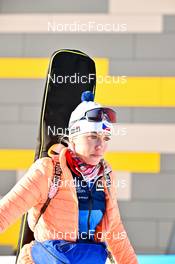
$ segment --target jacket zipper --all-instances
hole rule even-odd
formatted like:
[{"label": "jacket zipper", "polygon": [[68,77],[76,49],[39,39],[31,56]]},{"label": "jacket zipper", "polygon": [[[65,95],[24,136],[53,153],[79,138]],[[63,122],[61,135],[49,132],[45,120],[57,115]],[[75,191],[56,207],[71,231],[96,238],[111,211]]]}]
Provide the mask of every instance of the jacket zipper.
[{"label": "jacket zipper", "polygon": [[88,235],[89,237],[90,225],[90,219],[92,208],[92,192],[91,194],[92,189],[90,189],[89,192],[88,199],[89,197],[88,201],[89,199],[89,208],[88,221]]},{"label": "jacket zipper", "polygon": [[92,190],[97,180],[98,180],[103,177],[101,176],[97,178],[96,181],[94,181],[93,185],[91,187],[88,191],[89,193],[88,192],[89,207],[88,222],[88,235],[89,237],[90,225],[90,219],[92,208]]},{"label": "jacket zipper", "polygon": [[61,263],[66,264],[68,264],[59,259],[52,253],[46,248],[42,245],[42,243],[39,244],[43,247],[43,249],[46,251],[53,257],[57,260],[59,260]]}]

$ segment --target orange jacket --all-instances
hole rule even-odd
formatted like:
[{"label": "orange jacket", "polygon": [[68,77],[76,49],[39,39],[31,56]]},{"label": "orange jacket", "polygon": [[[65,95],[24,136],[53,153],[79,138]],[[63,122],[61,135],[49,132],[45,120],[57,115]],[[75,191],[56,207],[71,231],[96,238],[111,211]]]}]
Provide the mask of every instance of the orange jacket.
[{"label": "orange jacket", "polygon": [[[63,148],[59,155],[61,170],[62,168],[61,184],[55,197],[51,201],[45,212],[40,218],[36,226],[35,225],[37,219],[40,213],[40,210],[47,199],[50,185],[53,175],[53,164],[51,158],[46,157],[37,160],[30,168],[25,175],[4,198],[0,199],[0,233],[4,230],[18,218],[29,210],[28,219],[29,226],[34,233],[35,240],[42,241],[53,239],[65,239],[71,241],[75,241],[78,233],[78,201],[75,187],[72,183],[72,175],[66,163],[65,153],[67,148]],[[121,221],[119,210],[117,205],[115,180],[113,174],[110,174],[111,182],[110,193],[104,181],[104,187],[106,198],[106,211],[99,225],[97,226],[95,234],[96,241],[106,241],[111,252],[118,264],[138,264],[136,256],[127,236]],[[18,264],[33,264],[30,251],[33,242],[22,247],[18,261]]]}]

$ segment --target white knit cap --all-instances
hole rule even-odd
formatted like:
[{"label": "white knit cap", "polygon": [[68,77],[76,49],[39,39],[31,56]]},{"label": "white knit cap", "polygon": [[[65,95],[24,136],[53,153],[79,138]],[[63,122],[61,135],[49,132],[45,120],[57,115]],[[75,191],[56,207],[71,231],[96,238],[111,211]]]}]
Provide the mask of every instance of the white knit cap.
[{"label": "white knit cap", "polygon": [[79,135],[85,133],[91,132],[95,132],[99,133],[104,132],[110,135],[112,134],[113,125],[106,120],[104,120],[100,122],[89,122],[89,121],[85,119],[79,120],[86,115],[84,114],[89,110],[95,109],[98,108],[102,108],[103,106],[93,101],[94,100],[94,96],[93,95],[90,91],[87,91],[82,94],[81,100],[82,98],[82,101],[75,109],[72,113],[70,117],[69,124],[69,135],[70,137]]}]

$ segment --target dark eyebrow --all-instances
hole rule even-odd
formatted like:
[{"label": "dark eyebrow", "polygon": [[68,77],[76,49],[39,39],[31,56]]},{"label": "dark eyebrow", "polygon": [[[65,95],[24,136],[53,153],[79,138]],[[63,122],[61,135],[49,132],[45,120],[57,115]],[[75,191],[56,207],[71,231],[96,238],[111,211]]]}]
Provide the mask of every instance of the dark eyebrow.
[{"label": "dark eyebrow", "polygon": [[97,135],[98,133],[95,131],[89,133]]}]

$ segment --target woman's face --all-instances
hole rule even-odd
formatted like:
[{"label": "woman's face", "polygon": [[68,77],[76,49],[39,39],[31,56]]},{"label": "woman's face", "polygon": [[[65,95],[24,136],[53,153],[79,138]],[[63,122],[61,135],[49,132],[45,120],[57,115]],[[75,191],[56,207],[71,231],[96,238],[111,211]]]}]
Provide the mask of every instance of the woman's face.
[{"label": "woman's face", "polygon": [[78,156],[80,156],[87,164],[96,165],[98,164],[103,157],[106,150],[107,150],[108,142],[110,140],[110,136],[109,136],[106,134],[99,134],[96,132],[89,132],[91,133],[86,133],[73,138],[72,141],[72,142],[74,149]]}]

